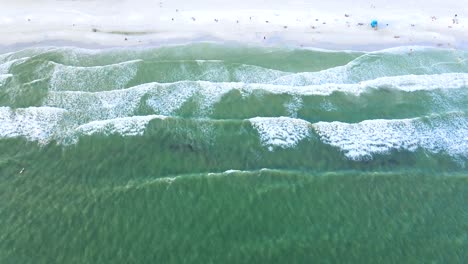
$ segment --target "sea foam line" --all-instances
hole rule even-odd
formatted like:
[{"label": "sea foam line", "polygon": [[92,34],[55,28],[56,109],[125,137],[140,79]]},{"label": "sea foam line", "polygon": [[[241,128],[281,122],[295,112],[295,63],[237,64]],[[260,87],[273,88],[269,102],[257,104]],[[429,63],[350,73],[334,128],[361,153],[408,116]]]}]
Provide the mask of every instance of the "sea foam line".
[{"label": "sea foam line", "polygon": [[48,107],[32,107],[20,109],[12,109],[9,107],[0,107],[0,138],[10,138],[23,137],[30,141],[37,141],[41,144],[45,144],[57,136],[60,135],[65,126],[64,121],[67,111],[63,109]]},{"label": "sea foam line", "polygon": [[137,72],[137,64],[143,60],[134,60],[120,63],[102,66],[83,67],[75,66],[69,66],[51,62],[54,66],[54,70],[52,74],[49,86],[50,91],[101,91],[119,89],[124,88],[130,80],[134,78]]},{"label": "sea foam line", "polygon": [[138,136],[143,135],[145,129],[150,120],[157,119],[163,120],[167,117],[159,115],[140,116],[136,116],[94,121],[80,125],[76,122],[70,119],[70,113],[66,110],[58,108],[48,107],[34,107],[14,109],[7,107],[0,107],[0,138],[17,138],[22,137],[30,141],[37,141],[40,145],[44,145],[54,140],[58,143],[66,145],[72,143],[77,143],[79,136],[86,135],[102,134],[105,135],[118,134],[122,136]]},{"label": "sea foam line", "polygon": [[120,118],[105,120],[93,121],[77,127],[75,130],[78,134],[85,135],[101,134],[105,135],[118,134],[124,136],[142,136],[147,125],[151,120],[158,119],[163,120],[167,118],[166,116],[158,115],[150,115],[148,116],[136,116]]},{"label": "sea foam line", "polygon": [[444,152],[452,156],[459,157],[468,158],[468,120],[464,112],[453,112],[445,115],[434,115],[422,118],[391,120],[368,120],[352,124],[340,122],[319,122],[313,125],[315,130],[323,142],[332,146],[339,148],[348,158],[353,160],[372,159],[373,154],[386,154],[393,150],[399,151],[401,150],[414,151],[420,148],[424,149],[432,153]]},{"label": "sea foam line", "polygon": [[304,120],[286,117],[258,117],[249,119],[250,122],[259,134],[261,142],[271,151],[273,151],[274,147],[287,148],[291,148],[297,145],[302,140],[309,137],[311,133],[311,124]]},{"label": "sea foam line", "polygon": [[[314,134],[324,143],[337,148],[348,158],[352,160],[359,160],[372,159],[375,154],[387,154],[393,151],[408,151],[413,152],[420,149],[433,153],[444,153],[452,157],[464,159],[468,158],[468,119],[464,112],[451,112],[446,114],[406,119],[384,120],[385,119],[368,120],[357,123],[329,122],[320,122],[312,124],[304,120],[286,117],[259,117],[248,119],[252,126],[257,132],[263,146],[272,151],[278,149],[295,148],[302,140],[311,139]],[[153,119],[166,120],[166,116],[156,115],[127,117],[94,121],[84,124],[79,124],[70,120],[70,113],[63,109],[47,107],[32,107],[20,109],[12,109],[8,107],[0,107],[0,138],[10,138],[23,137],[30,141],[36,141],[41,144],[46,144],[53,140],[63,144],[77,143],[79,137],[98,134],[107,135],[116,134],[124,136],[142,136],[148,124]],[[199,129],[216,120],[193,120],[198,126],[193,127],[189,126],[184,129]],[[203,133],[201,134],[211,138],[213,134]]]},{"label": "sea foam line", "polygon": [[29,57],[23,57],[25,58],[21,58],[10,60],[0,64],[0,75],[3,74],[8,74],[11,67],[17,64],[18,64],[22,63],[29,59]]},{"label": "sea foam line", "polygon": [[84,121],[88,121],[132,116],[138,107],[145,105],[152,109],[155,114],[166,115],[174,115],[187,102],[194,99],[197,103],[197,109],[194,115],[205,116],[211,113],[213,106],[221,100],[226,93],[237,89],[242,96],[246,97],[257,91],[262,91],[273,94],[288,94],[294,97],[293,101],[285,106],[293,115],[299,110],[302,96],[328,96],[336,92],[346,93],[358,96],[363,93],[378,89],[393,89],[406,92],[424,91],[440,89],[459,89],[468,86],[468,73],[448,73],[433,75],[411,75],[395,77],[385,77],[356,84],[329,84],[301,87],[265,84],[227,83],[217,83],[202,81],[183,81],[165,84],[157,83],[148,83],[124,89],[98,92],[68,91],[50,91],[44,102],[44,106],[63,108],[82,117]]}]

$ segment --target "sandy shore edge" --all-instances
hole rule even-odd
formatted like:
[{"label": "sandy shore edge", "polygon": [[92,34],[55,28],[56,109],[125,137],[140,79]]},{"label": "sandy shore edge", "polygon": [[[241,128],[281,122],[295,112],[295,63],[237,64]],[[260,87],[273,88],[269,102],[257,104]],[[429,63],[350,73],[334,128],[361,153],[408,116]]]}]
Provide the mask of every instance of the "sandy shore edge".
[{"label": "sandy shore edge", "polygon": [[[438,3],[416,0],[407,1],[397,0],[390,2],[383,0],[355,0],[347,3],[337,0],[315,3],[293,0],[288,2],[273,0],[266,7],[264,2],[259,0],[244,0],[233,2],[209,0],[201,0],[193,3],[182,0],[161,1],[137,0],[132,1],[88,0],[20,0],[2,4],[2,11],[0,15],[0,51],[5,52],[33,46],[74,46],[88,48],[134,47],[158,46],[210,41],[220,43],[239,43],[258,46],[312,47],[333,50],[350,50],[369,51],[401,46],[429,46],[445,48],[468,49],[468,16],[462,2],[454,0],[448,0]],[[376,31],[370,26],[370,22],[375,19],[380,23]]]}]

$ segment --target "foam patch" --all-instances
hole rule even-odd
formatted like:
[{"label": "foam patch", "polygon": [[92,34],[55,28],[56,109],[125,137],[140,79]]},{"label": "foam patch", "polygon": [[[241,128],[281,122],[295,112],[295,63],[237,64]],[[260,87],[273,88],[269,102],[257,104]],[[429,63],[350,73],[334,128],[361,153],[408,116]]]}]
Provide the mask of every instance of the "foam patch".
[{"label": "foam patch", "polygon": [[268,83],[272,80],[278,79],[284,76],[290,75],[291,73],[276,70],[268,69],[257,66],[248,65],[242,64],[237,67],[232,74],[233,78],[236,82],[251,83]]},{"label": "foam patch", "polygon": [[359,95],[371,89],[392,89],[410,92],[424,90],[447,89],[456,89],[468,87],[468,73],[443,73],[445,74],[425,75],[408,75],[378,78],[373,80],[360,82],[355,84],[333,83],[329,83],[317,85],[312,85],[298,86],[262,84],[255,84],[245,85],[241,88],[246,96],[256,90],[262,90],[274,94],[287,94],[305,96],[321,95],[326,96],[335,92],[339,92]]},{"label": "foam patch", "polygon": [[0,64],[0,75],[4,74],[8,74],[10,69],[13,65],[22,63],[30,58],[28,57],[24,57],[26,58],[21,58],[10,60]]},{"label": "foam patch", "polygon": [[97,91],[105,91],[125,88],[129,81],[133,79],[137,72],[139,60],[134,60],[121,63],[103,66],[84,67],[70,66],[54,63],[53,64],[55,67],[50,82],[50,90],[55,91],[86,91],[90,92]]},{"label": "foam patch", "polygon": [[203,116],[209,114],[212,109],[212,106],[217,103],[221,99],[223,95],[232,90],[236,83],[216,83],[201,81],[183,81],[171,84],[159,84],[156,88],[151,90],[150,95],[146,102],[156,113],[166,115],[174,115],[176,111],[180,109],[185,103],[191,99],[196,99],[198,109],[196,114]]},{"label": "foam patch", "polygon": [[0,87],[4,85],[7,80],[13,76],[12,74],[0,74]]},{"label": "foam patch", "polygon": [[270,151],[274,151],[274,147],[287,148],[291,148],[297,145],[298,142],[310,136],[310,123],[304,120],[285,117],[257,117],[249,119],[252,125],[257,131],[259,133],[262,144],[267,147]]},{"label": "foam patch", "polygon": [[9,107],[0,107],[0,138],[10,138],[23,137],[30,141],[36,141],[42,144],[47,144],[52,140],[60,137],[64,128],[64,120],[68,111],[63,109],[47,107],[34,107],[18,109],[12,109]]},{"label": "foam patch", "polygon": [[74,92],[70,91],[58,92],[49,92],[48,96],[45,101],[45,105],[62,108],[69,110],[72,115],[80,122],[87,122],[96,120],[111,119],[123,117],[132,116],[139,105],[142,98],[153,85],[141,85],[132,88],[119,90],[100,92],[95,93],[87,92]]},{"label": "foam patch", "polygon": [[364,87],[375,88],[390,88],[410,92],[424,90],[447,89],[456,89],[466,87],[468,87],[468,73],[443,73],[445,74],[423,75],[408,75],[392,77],[384,77],[369,81],[363,82],[360,84]]},{"label": "foam patch", "polygon": [[284,104],[284,106],[286,109],[290,117],[296,118],[297,116],[298,111],[302,108],[303,104],[303,101],[301,97],[297,96],[293,96],[289,101]]},{"label": "foam patch", "polygon": [[[352,84],[372,80],[378,78],[392,76],[400,76],[413,74],[426,75],[439,74],[453,72],[468,72],[467,64],[463,63],[467,58],[467,53],[457,52],[449,53],[445,51],[424,48],[411,50],[412,49],[403,49],[387,50],[389,52],[377,52],[367,53],[357,58],[345,65],[332,68],[316,72],[306,72],[289,74],[278,78],[268,83],[271,84],[297,86],[304,86],[330,84]],[[403,54],[402,50],[407,50]]]},{"label": "foam patch", "polygon": [[299,86],[318,85],[330,83],[335,84],[341,84],[349,82],[347,66],[339,66],[334,68],[324,70],[316,72],[312,72],[296,73],[282,76],[270,82],[272,84],[278,85]]},{"label": "foam patch", "polygon": [[151,115],[149,116],[138,116],[128,117],[106,120],[94,121],[80,126],[76,128],[76,132],[80,135],[87,135],[100,134],[105,135],[118,134],[124,136],[138,136],[143,135],[145,129],[147,125],[151,120],[156,119],[165,119],[165,116],[155,115]]},{"label": "foam patch", "polygon": [[338,148],[350,159],[355,160],[372,159],[374,154],[386,154],[392,151],[414,151],[421,148],[433,153],[444,152],[451,156],[468,157],[468,120],[464,113],[456,112],[441,116],[430,116],[426,118],[403,119],[397,120],[369,120],[353,124],[338,122],[320,122],[313,125],[313,126],[323,142]]},{"label": "foam patch", "polygon": [[[302,106],[302,96],[326,96],[336,92],[347,93],[357,95],[375,89],[393,89],[411,92],[422,90],[447,89],[454,89],[468,87],[468,73],[451,73],[437,75],[413,75],[381,78],[374,80],[357,84],[330,84],[307,86],[292,86],[261,84],[231,83],[222,83],[199,81],[183,81],[169,84],[149,83],[125,89],[99,92],[64,91],[50,91],[44,103],[47,106],[63,108],[69,111],[79,120],[83,122],[124,117],[134,115],[139,106],[146,105],[152,109],[154,113],[167,116],[174,115],[189,101],[195,102],[194,116],[206,116],[210,114],[214,105],[220,101],[224,95],[233,90],[238,90],[245,98],[253,93],[259,91],[275,94],[288,94],[292,96],[292,100],[286,103],[285,107],[291,117],[295,117]],[[323,105],[323,109],[334,109],[328,105]]]}]

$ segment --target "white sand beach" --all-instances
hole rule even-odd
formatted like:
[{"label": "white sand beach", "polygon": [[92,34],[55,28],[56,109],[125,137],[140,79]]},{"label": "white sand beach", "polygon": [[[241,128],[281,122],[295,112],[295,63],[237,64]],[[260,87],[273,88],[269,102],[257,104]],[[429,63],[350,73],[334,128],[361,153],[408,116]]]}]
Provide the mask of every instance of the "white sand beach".
[{"label": "white sand beach", "polygon": [[[465,1],[453,0],[440,1],[436,0],[355,0],[351,1],[329,0],[325,1],[275,0],[268,1],[254,0],[225,1],[205,0],[196,1],[180,0],[98,0],[0,0],[0,45],[4,46],[59,41],[104,46],[122,46],[145,45],[157,43],[177,43],[202,40],[238,42],[260,45],[281,45],[335,49],[362,49],[383,48],[406,45],[425,45],[452,48],[468,47],[468,9]],[[375,18],[379,24],[378,30],[371,29],[370,23]]]}]

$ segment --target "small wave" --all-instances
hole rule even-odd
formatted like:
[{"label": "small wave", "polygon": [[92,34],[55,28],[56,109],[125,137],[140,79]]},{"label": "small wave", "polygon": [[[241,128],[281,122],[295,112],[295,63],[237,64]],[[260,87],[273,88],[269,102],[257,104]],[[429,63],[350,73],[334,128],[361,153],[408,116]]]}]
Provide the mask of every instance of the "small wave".
[{"label": "small wave", "polygon": [[345,65],[331,68],[315,72],[309,72],[295,73],[279,77],[270,83],[275,84],[297,86],[302,86],[328,84],[350,84],[357,83],[383,77],[407,75],[428,75],[455,72],[468,72],[468,64],[464,63],[468,57],[467,53],[461,51],[457,52],[453,51],[449,53],[447,50],[429,49],[424,48],[412,50],[408,50],[409,53],[401,53],[407,48],[401,48],[393,51],[374,52],[364,54]]},{"label": "small wave", "polygon": [[389,77],[382,77],[377,79],[364,82],[360,84],[362,87],[373,88],[390,88],[410,92],[424,90],[447,89],[456,89],[461,88],[468,87],[468,73],[442,73],[444,74],[424,75],[409,75]]},{"label": "small wave", "polygon": [[[113,188],[114,191],[125,191],[129,189],[133,189],[147,187],[154,184],[170,185],[178,181],[195,177],[200,178],[206,177],[211,178],[238,177],[250,177],[262,175],[276,175],[284,177],[291,176],[296,177],[294,178],[302,177],[302,179],[309,179],[310,175],[312,174],[316,176],[323,176],[342,175],[348,172],[332,173],[329,172],[325,173],[313,172],[315,173],[301,171],[269,168],[261,168],[263,169],[251,170],[245,170],[231,169],[223,171],[195,173],[182,173],[166,175],[162,177],[150,178],[146,178],[138,180],[131,180],[123,184]],[[384,175],[386,174],[382,173],[380,174]],[[373,176],[375,176],[374,172]]]},{"label": "small wave", "polygon": [[255,89],[262,89],[271,93],[281,93],[297,95],[329,95],[335,92],[340,92],[358,95],[371,89],[389,88],[409,92],[424,90],[463,88],[468,86],[468,73],[443,73],[445,74],[423,75],[407,75],[387,77],[383,77],[372,80],[364,81],[354,84],[346,84],[328,83],[324,84],[300,86],[276,85],[256,85],[246,86],[245,91],[251,91]]}]

